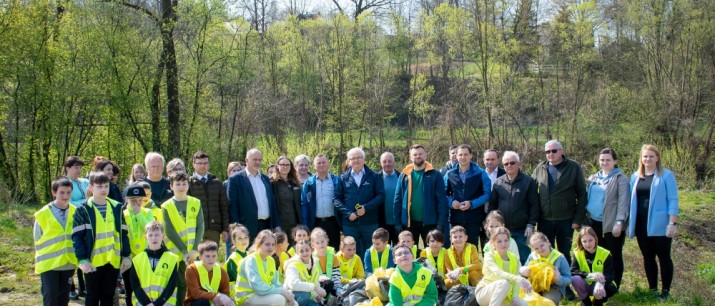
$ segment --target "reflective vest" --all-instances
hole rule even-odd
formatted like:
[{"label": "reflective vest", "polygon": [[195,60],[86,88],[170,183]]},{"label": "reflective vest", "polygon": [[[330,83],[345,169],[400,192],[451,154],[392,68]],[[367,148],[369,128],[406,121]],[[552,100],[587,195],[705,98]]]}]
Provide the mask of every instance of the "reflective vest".
[{"label": "reflective vest", "polygon": [[[164,252],[154,270],[152,270],[150,261],[146,252],[142,252],[132,259],[133,265],[140,283],[133,286],[140,286],[152,302],[159,298],[168,284],[172,273],[177,270],[177,265],[180,259],[178,256],[170,252]],[[164,305],[176,305],[176,288],[175,287],[172,295]],[[134,294],[132,298],[134,305],[140,305]]]},{"label": "reflective vest", "polygon": [[102,218],[101,214],[90,198],[86,205],[94,210],[95,218],[95,237],[93,249],[91,255],[91,264],[95,267],[100,267],[109,263],[115,268],[119,270],[121,257],[120,250],[121,252],[120,233],[116,232],[115,222],[114,213],[114,207],[119,203],[108,198],[106,199],[107,205],[105,214],[106,218]]},{"label": "reflective vest", "polygon": [[[124,218],[126,224],[128,228],[128,236],[131,249],[131,255],[135,256],[144,251],[146,245],[145,228],[136,219],[135,215],[132,210],[130,213],[130,208],[126,208],[123,213]],[[141,208],[139,213],[145,220],[150,221],[155,220],[155,217],[149,208]]]},{"label": "reflective vest", "polygon": [[53,214],[48,204],[34,214],[38,224],[42,230],[42,235],[35,243],[35,273],[40,274],[68,264],[77,265],[78,261],[74,252],[73,243],[71,237],[73,230],[73,220],[76,207],[70,204],[67,210],[67,220],[64,229]]},{"label": "reflective vest", "polygon": [[[465,249],[463,255],[463,264],[465,267],[471,264],[471,244],[465,243]],[[456,269],[461,268],[457,264],[455,257],[453,248],[448,249],[448,257],[453,268]],[[469,285],[468,273],[461,273],[458,279],[460,283],[465,285]]]},{"label": "reflective vest", "polygon": [[389,254],[391,250],[391,248],[389,244],[383,251],[380,259],[378,262],[378,255],[376,250],[372,247],[370,248],[371,262],[373,272],[379,267],[386,269],[388,268]]},{"label": "reflective vest", "polygon": [[415,245],[413,245],[411,249],[412,254],[414,259],[417,259],[418,257],[417,250],[417,246]]},{"label": "reflective vest", "polygon": [[237,305],[242,305],[250,294],[254,292],[248,280],[245,275],[245,270],[242,274],[243,266],[249,260],[255,261],[257,266],[260,278],[266,285],[271,286],[273,279],[277,272],[276,268],[275,261],[272,257],[268,256],[266,259],[265,265],[258,252],[249,255],[241,261],[241,264],[237,278],[235,298]]},{"label": "reflective vest", "polygon": [[301,260],[293,260],[289,265],[295,266],[297,270],[300,277],[301,281],[306,282],[313,283],[317,283],[318,279],[320,275],[320,270],[319,266],[315,266],[309,273],[307,268]]},{"label": "reflective vest", "polygon": [[[188,196],[187,199],[186,218],[183,218],[178,211],[175,203],[173,199],[167,201],[162,205],[162,209],[166,210],[168,216],[174,228],[180,237],[182,241],[186,246],[187,251],[192,250],[196,240],[196,227],[198,214],[201,209],[200,199]],[[184,255],[170,239],[166,235],[165,243],[168,249],[175,254],[183,258]]]},{"label": "reflective vest", "polygon": [[341,262],[339,270],[341,275],[341,278],[345,280],[349,280],[353,278],[354,276],[354,272],[356,260],[360,260],[359,256],[355,254],[350,260],[347,260],[343,257],[342,256],[339,258]]},{"label": "reflective vest", "polygon": [[[317,266],[320,273],[318,274],[327,276],[330,278],[332,277],[332,273],[334,265],[334,253],[327,251],[326,252],[326,262],[325,269],[323,269],[319,262],[318,266]],[[313,252],[313,256],[317,257],[319,258],[317,254]]]},{"label": "reflective vest", "polygon": [[437,262],[435,262],[434,257],[434,256],[431,252],[431,248],[426,248],[425,250],[427,259],[432,266],[436,268],[439,275],[443,277],[444,277],[445,273],[444,262],[444,256],[445,250],[444,248],[440,248],[440,250],[437,256]]},{"label": "reflective vest", "polygon": [[202,261],[195,261],[194,263],[197,269],[198,274],[201,288],[208,292],[215,293],[219,293],[219,289],[222,275],[219,265],[214,264],[212,270],[212,278],[209,282],[208,270],[203,265]]},{"label": "reflective vest", "polygon": [[291,257],[294,256],[295,256],[296,252],[294,248],[292,247],[290,248],[289,248],[287,252]]},{"label": "reflective vest", "polygon": [[[509,262],[509,266],[508,271],[504,269],[503,259],[502,258],[497,251],[493,251],[493,254],[496,265],[504,271],[509,273],[513,275],[517,275],[518,264],[518,260],[513,252],[507,251],[507,255]],[[510,281],[510,288],[506,300],[507,303],[511,303],[512,298],[514,290],[515,282]]]},{"label": "reflective vest", "polygon": [[[413,287],[411,287],[407,284],[402,276],[401,270],[395,271],[390,278],[389,282],[400,290],[402,296],[403,306],[409,306],[418,304],[422,299],[429,283],[432,277],[432,272],[428,269],[423,267],[419,267],[417,273],[417,278]],[[397,304],[391,303],[392,306]]]},{"label": "reflective vest", "polygon": [[[597,246],[595,257],[591,267],[589,266],[585,256],[585,252],[582,250],[574,249],[574,254],[578,264],[579,264],[579,270],[589,273],[603,273],[604,269],[604,265],[606,258],[610,255],[610,251],[604,248]],[[586,279],[587,284],[592,284],[594,280],[590,279]],[[615,281],[613,283],[615,286]]]},{"label": "reflective vest", "polygon": [[535,253],[537,256],[537,258],[531,261],[542,262],[547,262],[555,266],[556,261],[562,254],[555,249],[552,249],[548,257],[542,257],[539,255]]},{"label": "reflective vest", "polygon": [[[228,264],[231,260],[237,267],[237,272],[236,279],[238,279],[238,272],[240,269],[241,261],[243,258],[239,253],[234,251],[231,254],[227,260],[222,266],[228,273]],[[237,281],[230,281],[229,285],[231,289],[229,293],[229,297],[234,297],[234,290],[236,282]]]}]

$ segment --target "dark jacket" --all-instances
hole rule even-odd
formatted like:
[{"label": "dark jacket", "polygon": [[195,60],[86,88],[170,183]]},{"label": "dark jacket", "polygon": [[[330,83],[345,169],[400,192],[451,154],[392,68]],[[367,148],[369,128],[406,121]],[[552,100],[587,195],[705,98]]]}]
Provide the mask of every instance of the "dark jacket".
[{"label": "dark jacket", "polygon": [[[316,201],[316,183],[317,177],[314,175],[309,177],[303,185],[301,195],[301,207],[302,223],[309,228],[312,229],[315,227],[315,222],[317,206]],[[334,192],[336,189],[340,178],[336,175],[329,174],[331,178],[334,188]],[[340,215],[336,214],[336,219],[340,220],[339,216]]]},{"label": "dark jacket", "polygon": [[488,211],[499,210],[505,218],[505,226],[511,231],[520,231],[525,229],[528,224],[536,226],[539,214],[539,203],[537,190],[537,186],[535,180],[521,171],[512,182],[506,175],[498,177],[494,184],[490,198]]},{"label": "dark jacket", "polygon": [[564,156],[562,162],[559,166],[558,177],[553,178],[554,184],[550,189],[549,182],[548,161],[541,162],[535,167],[532,177],[537,181],[540,203],[540,217],[549,221],[559,221],[570,220],[575,224],[582,224],[586,217],[586,213],[587,195],[585,178],[581,166],[573,160],[569,159]]},{"label": "dark jacket", "polygon": [[124,203],[124,195],[118,184],[114,183],[115,182],[110,182],[110,188],[107,197],[120,203]]},{"label": "dark jacket", "polygon": [[[352,225],[356,226],[363,225],[374,225],[378,224],[378,212],[382,207],[384,200],[384,185],[381,177],[365,165],[361,184],[358,186],[352,176],[350,169],[342,174],[336,188],[333,202],[336,212],[340,214],[342,225]],[[349,215],[356,212],[355,205],[360,203],[366,210],[366,214],[353,221],[349,221]]]},{"label": "dark jacket", "polygon": [[[285,185],[289,183],[282,181],[271,181],[271,185],[279,215],[281,214],[281,209],[282,205],[278,203],[278,194],[279,188],[287,187],[291,189],[293,197],[292,203],[282,203],[285,204],[292,205],[295,212],[295,215],[292,220],[287,220],[281,217],[282,225],[287,226],[294,226],[302,223],[301,212],[301,188],[299,184],[294,186],[290,182],[290,187],[286,186],[279,186],[279,184]],[[291,229],[285,228],[283,229],[287,231]]]},{"label": "dark jacket", "polygon": [[[91,255],[94,247],[95,237],[96,221],[94,207],[87,204],[94,199],[92,197],[77,208],[74,215],[72,239],[76,257],[78,261],[87,260],[91,261]],[[120,255],[123,257],[130,257],[130,248],[127,227],[123,218],[122,205],[115,201],[114,206],[107,206],[107,213],[113,213],[115,225],[115,231],[120,233]],[[107,205],[110,205],[110,200],[107,198]]]},{"label": "dark jacket", "polygon": [[[229,203],[230,221],[232,223],[238,222],[246,226],[250,233],[250,238],[255,238],[258,233],[257,202],[250,182],[248,176],[247,170],[245,169],[230,177],[227,193]],[[274,196],[272,190],[270,180],[265,174],[261,173],[260,175],[266,190],[266,195],[268,200],[271,224],[271,228],[279,227],[281,223],[277,210]]]},{"label": "dark jacket", "polygon": [[[431,164],[426,162],[425,172],[422,179],[422,184],[423,214],[424,220],[422,221],[424,225],[437,225],[437,228],[441,228],[446,224],[448,211],[448,207],[446,195],[444,178]],[[411,174],[414,169],[414,164],[409,164],[403,171],[398,180],[395,192],[394,211],[395,225],[409,227],[409,217],[411,190]]]},{"label": "dark jacket", "polygon": [[[459,164],[455,164],[447,173],[444,177],[446,188],[447,204],[450,209],[449,221],[453,224],[465,224],[475,222],[481,223],[485,218],[486,214],[482,206],[488,202],[491,192],[491,182],[486,172],[479,167],[476,163],[470,161],[470,167],[466,174],[466,179],[463,183],[460,177]],[[460,202],[465,201],[470,201],[472,207],[467,211],[463,211],[451,208],[452,202],[455,200]]]},{"label": "dark jacket", "polygon": [[[151,198],[156,204],[160,206],[166,201],[173,197],[173,192],[170,188],[170,182],[168,178],[162,176],[161,180],[157,182],[153,182],[148,179],[148,177],[143,180],[147,182],[153,187],[151,189],[152,193]],[[156,186],[157,188],[153,188]]]},{"label": "dark jacket", "polygon": [[206,230],[212,230],[221,232],[229,230],[229,221],[228,200],[226,190],[223,184],[214,174],[207,173],[207,183],[205,184],[194,175],[189,178],[189,186],[188,195],[197,198],[201,201],[201,205],[205,221],[204,225]]}]

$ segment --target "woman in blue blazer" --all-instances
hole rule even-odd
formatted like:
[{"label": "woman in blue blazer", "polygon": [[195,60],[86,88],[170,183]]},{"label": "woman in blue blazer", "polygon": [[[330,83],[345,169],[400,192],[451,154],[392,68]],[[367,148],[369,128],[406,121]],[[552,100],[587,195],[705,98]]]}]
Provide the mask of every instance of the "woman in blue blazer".
[{"label": "woman in blue blazer", "polygon": [[630,180],[631,192],[631,200],[628,230],[629,237],[635,236],[644,259],[644,266],[650,290],[657,293],[658,270],[657,257],[660,264],[662,283],[662,289],[660,297],[664,299],[668,299],[673,276],[674,267],[671,255],[672,239],[674,235],[679,211],[677,186],[674,174],[669,170],[663,168],[661,164],[661,156],[659,150],[653,145],[646,144],[641,149],[638,172],[633,173]]}]

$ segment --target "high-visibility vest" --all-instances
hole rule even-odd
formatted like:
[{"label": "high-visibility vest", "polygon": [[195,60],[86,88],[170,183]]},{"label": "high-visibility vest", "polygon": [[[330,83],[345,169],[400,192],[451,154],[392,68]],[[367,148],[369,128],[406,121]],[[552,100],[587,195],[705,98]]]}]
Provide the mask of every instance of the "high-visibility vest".
[{"label": "high-visibility vest", "polygon": [[195,261],[194,263],[197,269],[198,274],[201,288],[208,292],[215,293],[219,293],[219,289],[222,275],[219,265],[214,264],[212,270],[212,278],[209,282],[208,270],[203,265],[202,261]]},{"label": "high-visibility vest", "polygon": [[[130,212],[130,208],[126,208],[123,213],[124,218],[126,224],[128,228],[128,235],[131,251],[131,255],[135,256],[144,251],[147,242],[145,235],[145,228],[139,224],[134,216],[134,212]],[[139,214],[146,219],[151,221],[156,219],[150,209],[146,208],[141,208]]]},{"label": "high-visibility vest", "polygon": [[[318,267],[320,273],[318,274],[327,276],[331,278],[334,265],[334,253],[330,252],[326,250],[326,263],[324,271],[322,267],[319,262]],[[313,253],[313,256],[318,257],[317,253]]]},{"label": "high-visibility vest", "polygon": [[[175,203],[173,199],[168,200],[162,205],[162,209],[167,211],[171,223],[188,250],[192,250],[194,245],[196,242],[196,227],[198,214],[201,209],[200,199],[188,196],[187,199],[186,218],[183,218],[178,211]],[[177,248],[174,242],[172,242],[166,235],[165,243],[168,249],[175,254],[183,258],[184,254]]]},{"label": "high-visibility vest", "polygon": [[35,273],[40,274],[68,264],[77,265],[78,261],[74,252],[73,243],[71,237],[73,230],[73,220],[76,207],[70,204],[67,211],[68,216],[64,229],[53,214],[48,204],[34,214],[38,224],[42,230],[42,235],[35,243]]},{"label": "high-visibility vest", "polygon": [[411,249],[412,254],[414,259],[417,259],[418,257],[417,250],[417,246],[415,245],[413,245]]},{"label": "high-visibility vest", "polygon": [[[506,271],[503,266],[503,260],[497,251],[493,251],[493,255],[495,260],[496,265],[501,269],[513,275],[517,275],[518,264],[517,262],[518,260],[513,252],[507,251],[507,255],[509,262],[509,267]],[[506,300],[507,303],[510,303],[513,296],[514,287],[516,282],[510,281],[510,288]]]},{"label": "high-visibility vest", "polygon": [[430,264],[437,269],[438,274],[443,277],[444,277],[445,273],[444,262],[444,257],[445,249],[440,247],[440,251],[437,255],[437,262],[435,262],[434,257],[432,253],[430,248],[426,248],[425,250],[426,254],[426,257]]},{"label": "high-visibility vest", "polygon": [[391,246],[387,244],[387,247],[383,250],[382,255],[379,261],[378,260],[378,255],[376,250],[372,247],[370,247],[371,263],[373,272],[379,267],[386,269],[388,268],[389,254],[391,250]]},{"label": "high-visibility vest", "polygon": [[[407,284],[402,276],[401,270],[395,271],[390,278],[389,282],[400,290],[402,296],[403,306],[409,306],[418,304],[422,299],[429,283],[432,277],[432,272],[428,269],[423,267],[419,267],[417,273],[417,278],[415,284],[411,287]],[[391,303],[392,306],[397,304]]]},{"label": "high-visibility vest", "polygon": [[[465,267],[471,264],[471,244],[466,242],[463,257],[463,264]],[[454,270],[461,268],[457,264],[455,257],[454,251],[453,247],[448,250],[448,257]],[[469,285],[468,273],[461,273],[458,279],[460,283],[465,285]]]},{"label": "high-visibility vest", "polygon": [[260,278],[266,284],[270,286],[272,284],[273,278],[277,273],[275,261],[272,257],[267,256],[265,265],[259,254],[257,252],[249,255],[241,261],[241,267],[237,276],[237,281],[235,289],[235,300],[237,305],[242,305],[250,294],[254,292],[246,276],[242,266],[247,263],[248,260],[252,260],[256,262]]},{"label": "high-visibility vest", "polygon": [[[238,272],[240,268],[241,261],[243,258],[239,253],[234,251],[231,254],[224,264],[222,266],[228,273],[228,263],[232,261],[237,267],[237,272],[236,279],[238,279]],[[231,287],[229,296],[234,298],[234,290],[236,282],[237,281],[229,281],[230,289]]]},{"label": "high-visibility vest", "polygon": [[[595,257],[591,267],[589,266],[585,256],[585,252],[582,250],[574,249],[574,254],[578,264],[579,264],[579,269],[588,273],[603,273],[604,269],[604,265],[606,258],[610,255],[610,251],[604,248],[597,246]],[[594,280],[590,279],[586,279],[587,284],[592,284]],[[615,281],[613,283],[615,286]]]},{"label": "high-visibility vest", "polygon": [[164,224],[163,219],[162,209],[156,206],[152,206],[150,209],[153,216],[154,216],[154,220],[155,220],[160,223]]},{"label": "high-visibility vest", "polygon": [[299,260],[295,260],[291,261],[289,265],[295,266],[297,270],[300,277],[301,281],[305,282],[316,283],[320,275],[320,270],[319,265],[314,267],[309,274],[307,267]]},{"label": "high-visibility vest", "polygon": [[[134,284],[134,286],[140,286],[152,302],[160,297],[168,284],[172,273],[177,270],[177,265],[180,259],[178,256],[170,252],[165,251],[153,271],[147,253],[143,252],[135,256],[132,260],[135,271],[139,280],[139,284]],[[171,296],[164,305],[176,305],[177,293],[176,287]],[[132,298],[134,305],[140,305],[134,294]]]},{"label": "high-visibility vest", "polygon": [[93,209],[95,216],[95,237],[93,249],[91,255],[91,264],[95,267],[100,267],[106,264],[111,264],[114,268],[119,269],[121,256],[120,252],[121,250],[120,233],[116,231],[114,213],[114,207],[119,203],[108,198],[106,200],[107,204],[105,215],[106,218],[103,217],[90,198],[86,205]]},{"label": "high-visibility vest", "polygon": [[355,265],[356,261],[361,261],[360,257],[356,254],[349,260],[346,260],[343,256],[338,254],[339,255],[337,255],[340,260],[341,264],[339,269],[341,276],[342,279],[349,280],[353,278],[354,277],[354,273]]},{"label": "high-visibility vest", "polygon": [[547,262],[551,264],[552,265],[554,265],[556,261],[562,254],[555,249],[552,249],[548,256],[546,257],[542,257],[539,255],[535,253],[537,256],[537,258],[531,261],[542,262]]}]

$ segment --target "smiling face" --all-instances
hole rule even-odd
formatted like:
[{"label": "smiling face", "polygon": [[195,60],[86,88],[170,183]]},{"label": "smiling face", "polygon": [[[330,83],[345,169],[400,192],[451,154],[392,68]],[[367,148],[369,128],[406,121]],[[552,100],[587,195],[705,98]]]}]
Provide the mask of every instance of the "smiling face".
[{"label": "smiling face", "polygon": [[548,257],[548,254],[549,256],[551,250],[551,246],[549,242],[539,239],[535,239],[531,241],[530,246],[534,252],[536,252],[539,256],[544,257]]},{"label": "smiling face", "polygon": [[611,154],[600,154],[599,157],[599,164],[602,170],[603,170],[608,173],[610,173],[614,168],[616,163]]},{"label": "smiling face", "polygon": [[373,247],[377,252],[382,252],[385,248],[387,246],[387,242],[383,240],[379,239],[374,239],[373,237],[372,241]]},{"label": "smiling face", "polygon": [[321,176],[322,176],[328,173],[329,167],[327,158],[324,156],[319,156],[314,159],[314,167],[317,174]]},{"label": "smiling face", "polygon": [[248,234],[241,232],[237,233],[239,234],[233,236],[232,239],[234,244],[237,250],[244,252],[248,248],[250,241]]},{"label": "smiling face", "polygon": [[258,254],[263,258],[265,258],[274,254],[275,250],[275,240],[276,239],[271,236],[264,237],[264,241],[257,249]]},{"label": "smiling face", "polygon": [[365,162],[365,157],[359,151],[355,150],[348,154],[349,164],[352,169],[353,172],[358,173],[363,169]]},{"label": "smiling face", "polygon": [[352,244],[347,244],[342,247],[341,250],[341,251],[343,255],[346,259],[350,259],[355,255],[356,251],[356,244],[354,243],[350,243]]},{"label": "smiling face", "polygon": [[487,234],[489,237],[495,228],[502,227],[505,225],[493,219],[490,219],[486,226]]},{"label": "smiling face", "polygon": [[302,159],[295,162],[295,168],[298,174],[303,177],[308,175],[309,165],[309,163],[307,159]]},{"label": "smiling face", "polygon": [[459,148],[457,151],[457,160],[460,166],[464,168],[469,167],[471,161],[473,156],[469,149],[463,148]]},{"label": "smiling face", "polygon": [[317,253],[321,255],[321,256],[325,254],[327,248],[328,240],[322,237],[317,237],[319,238],[311,239],[311,245],[315,251]]},{"label": "smiling face", "polygon": [[413,257],[412,253],[409,248],[403,247],[399,247],[401,248],[397,248],[394,252],[394,256],[395,264],[401,268],[402,270],[409,269],[412,265],[413,261]]},{"label": "smiling face", "polygon": [[102,170],[103,173],[110,178],[112,178],[114,176],[113,171],[113,166],[111,164],[107,164]]},{"label": "smiling face", "polygon": [[582,235],[580,239],[580,241],[586,251],[590,253],[594,253],[596,251],[596,247],[597,245],[596,240],[593,236],[589,235]]},{"label": "smiling face", "polygon": [[309,235],[307,231],[303,230],[296,230],[295,234],[293,238],[296,241],[309,240]]},{"label": "smiling face", "polygon": [[389,154],[383,154],[383,156],[381,156],[380,162],[382,170],[387,173],[390,174],[394,171],[395,163],[393,156]]},{"label": "smiling face", "polygon": [[297,247],[296,252],[299,256],[302,261],[305,262],[309,262],[310,259],[312,255],[312,251],[310,246],[306,244],[302,244],[298,246]]},{"label": "smiling face", "polygon": [[76,164],[70,167],[66,167],[65,170],[67,174],[68,177],[75,180],[81,175],[82,169],[82,165],[78,164]]},{"label": "smiling face", "polygon": [[452,233],[450,236],[450,240],[453,246],[459,251],[463,250],[465,246],[468,236],[464,233],[460,231],[459,231]]},{"label": "smiling face", "polygon": [[149,160],[146,166],[147,174],[148,178],[152,181],[157,181],[162,177],[163,171],[163,163],[161,158],[157,156],[158,157],[154,157]]},{"label": "smiling face", "polygon": [[495,246],[496,248],[500,253],[508,250],[510,245],[510,240],[508,235],[504,234],[500,234],[496,236]]},{"label": "smiling face", "polygon": [[643,150],[641,154],[641,163],[644,165],[646,169],[655,169],[658,161],[659,159],[658,155],[653,151],[649,150]]},{"label": "smiling face", "polygon": [[71,197],[72,191],[72,187],[70,186],[59,186],[56,191],[52,191],[52,194],[55,199],[55,203],[59,206],[63,207],[68,204]]},{"label": "smiling face", "polygon": [[428,245],[433,254],[437,254],[442,246],[443,246],[443,243],[431,237],[430,237],[428,241]]}]

